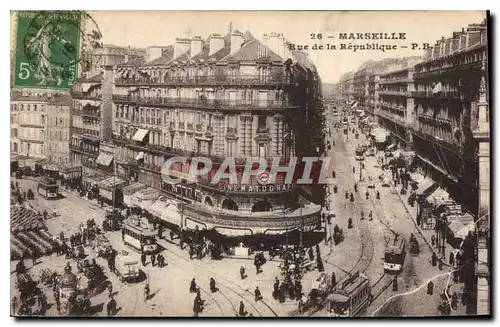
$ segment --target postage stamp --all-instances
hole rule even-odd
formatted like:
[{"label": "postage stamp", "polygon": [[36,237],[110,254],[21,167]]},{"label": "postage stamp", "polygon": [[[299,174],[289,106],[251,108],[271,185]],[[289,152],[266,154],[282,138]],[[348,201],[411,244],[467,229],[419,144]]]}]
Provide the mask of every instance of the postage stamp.
[{"label": "postage stamp", "polygon": [[20,11],[17,15],[17,28],[15,54],[15,70],[14,85],[19,87],[48,88],[63,90],[70,89],[77,79],[79,67],[84,59],[83,52],[86,47],[100,47],[100,34],[96,25],[88,34],[86,21],[91,17],[85,12],[81,11]]}]

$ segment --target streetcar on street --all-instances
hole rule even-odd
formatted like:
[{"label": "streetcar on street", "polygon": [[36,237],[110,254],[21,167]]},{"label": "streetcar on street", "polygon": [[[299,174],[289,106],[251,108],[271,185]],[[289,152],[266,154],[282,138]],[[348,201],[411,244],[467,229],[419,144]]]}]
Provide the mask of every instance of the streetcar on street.
[{"label": "streetcar on street", "polygon": [[348,275],[338,282],[332,293],[327,298],[327,309],[330,315],[336,317],[352,317],[361,315],[367,308],[371,302],[371,287],[369,278],[358,271],[353,275]]},{"label": "streetcar on street", "polygon": [[406,254],[406,247],[405,249],[406,243],[404,237],[394,232],[393,238],[389,242],[386,247],[384,255],[384,271],[390,273],[399,273],[402,269]]},{"label": "streetcar on street", "polygon": [[158,248],[156,237],[156,232],[151,229],[146,225],[140,222],[140,218],[136,217],[132,217],[127,220],[123,226],[122,231],[122,240],[124,244],[129,246],[141,253],[146,254],[152,254],[157,252]]},{"label": "streetcar on street", "polygon": [[48,178],[44,178],[39,181],[39,182],[37,186],[37,191],[39,194],[47,199],[57,199],[59,196],[59,187],[56,181],[52,179]]}]

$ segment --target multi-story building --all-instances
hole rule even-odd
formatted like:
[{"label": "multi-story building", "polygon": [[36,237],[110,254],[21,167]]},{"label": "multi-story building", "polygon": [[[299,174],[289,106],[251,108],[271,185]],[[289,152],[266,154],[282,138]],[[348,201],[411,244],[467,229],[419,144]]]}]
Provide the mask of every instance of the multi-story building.
[{"label": "multi-story building", "polygon": [[477,111],[477,102],[479,98],[479,86],[481,79],[481,64],[487,53],[486,21],[480,24],[473,24],[461,32],[455,32],[451,38],[438,40],[434,47],[427,52],[427,60],[415,66],[414,79],[415,90],[414,97],[417,118],[413,126],[413,144],[417,154],[417,159],[434,180],[440,181],[457,200],[473,212],[477,211],[478,192],[477,187],[477,141],[472,137],[471,120],[471,112]]},{"label": "multi-story building", "polygon": [[346,100],[347,100],[351,99],[354,93],[354,86],[353,84],[354,72],[349,72],[342,75],[339,82],[340,86],[340,93],[342,98]]},{"label": "multi-story building", "polygon": [[365,101],[365,111],[368,115],[370,117],[375,117],[375,111],[378,105],[379,98],[378,94],[379,84],[379,75],[375,74],[370,74],[368,77],[368,95],[366,100]]},{"label": "multi-story building", "polygon": [[413,65],[408,67],[394,70],[384,73],[379,76],[377,95],[378,95],[378,108],[376,111],[378,118],[379,124],[391,132],[396,141],[408,150],[410,150],[412,141],[410,130],[414,121],[415,109],[413,97],[414,93],[413,75],[414,71]]},{"label": "multi-story building", "polygon": [[89,76],[98,75],[101,71],[101,67],[112,66],[131,61],[136,59],[146,57],[146,49],[129,47],[125,47],[108,44],[104,44],[102,47],[93,49],[84,55],[86,59],[81,61],[85,63],[83,69],[87,71]]},{"label": "multi-story building", "polygon": [[19,91],[13,93],[11,97],[11,148],[13,153],[34,158],[44,158],[46,150],[45,145],[47,121],[47,114],[46,109],[48,98],[48,94],[42,92],[38,93],[29,91]]},{"label": "multi-story building", "polygon": [[354,101],[356,101],[359,109],[363,110],[367,107],[367,103],[369,95],[368,85],[369,83],[370,77],[373,73],[367,68],[363,68],[357,71],[356,71],[354,75],[353,80]]},{"label": "multi-story building", "polygon": [[476,223],[477,245],[477,256],[475,273],[477,277],[477,307],[476,313],[479,315],[489,315],[491,312],[490,306],[491,302],[490,294],[490,250],[491,244],[490,237],[490,181],[491,177],[490,172],[490,112],[488,102],[488,80],[487,59],[483,56],[482,76],[480,84],[479,93],[478,112],[472,116],[473,136],[479,142],[478,146],[479,200],[478,218]]},{"label": "multi-story building", "polygon": [[70,163],[70,151],[69,147],[70,141],[71,111],[72,100],[70,94],[62,96],[50,98],[47,104],[47,110],[46,114],[47,118],[46,140],[45,147],[46,153],[45,157],[49,162],[60,165],[66,165]]},{"label": "multi-story building", "polygon": [[[171,156],[201,156],[210,158],[216,167],[227,157],[234,157],[240,179],[245,157],[278,158],[282,166],[287,164],[292,156],[318,155],[323,149],[318,133],[321,129],[321,82],[314,66],[305,53],[288,51],[284,37],[276,33],[265,35],[262,41],[257,40],[248,32],[244,34],[235,31],[225,36],[213,34],[205,41],[198,37],[177,40],[172,47],[150,48],[146,62],[139,60],[117,66],[114,93],[113,134],[117,175],[129,181],[138,181],[153,188],[188,201],[180,218],[169,217],[165,218],[184,228],[213,228],[220,233],[228,235],[239,234],[276,233],[317,226],[321,206],[313,205],[301,188],[285,184],[283,178],[279,176],[275,183],[267,185],[252,177],[248,184],[222,182],[218,184],[210,184],[214,172],[199,178],[196,184],[168,184],[162,177],[162,166]],[[187,165],[174,164],[167,174],[187,180]]]},{"label": "multi-story building", "polygon": [[112,126],[105,126],[103,117],[107,114],[102,110],[102,89],[103,73],[80,80],[71,91],[72,101],[72,106],[71,111],[72,115],[71,138],[70,146],[71,154],[71,161],[75,164],[83,166],[82,170],[86,176],[93,175],[93,171],[97,168],[97,161],[99,154],[99,147],[100,141],[107,127],[109,131]]}]

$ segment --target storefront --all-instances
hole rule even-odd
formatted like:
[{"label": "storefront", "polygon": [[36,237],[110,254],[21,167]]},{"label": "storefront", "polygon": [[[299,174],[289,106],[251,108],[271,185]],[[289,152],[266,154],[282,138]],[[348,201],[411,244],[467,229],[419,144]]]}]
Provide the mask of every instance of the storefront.
[{"label": "storefront", "polygon": [[121,189],[127,182],[115,176],[105,178],[98,183],[99,193],[100,198],[106,202],[111,204],[114,206],[119,206],[123,204],[123,193]]}]

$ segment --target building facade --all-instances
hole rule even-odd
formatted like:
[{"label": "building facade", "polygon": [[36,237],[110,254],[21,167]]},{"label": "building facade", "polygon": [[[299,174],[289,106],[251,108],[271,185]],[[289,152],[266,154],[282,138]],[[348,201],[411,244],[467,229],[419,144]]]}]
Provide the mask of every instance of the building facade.
[{"label": "building facade", "polygon": [[[188,39],[177,39],[173,46],[150,50],[146,61],[138,60],[117,66],[113,99],[113,139],[115,147],[116,172],[119,177],[131,182],[135,181],[186,201],[180,221],[173,222],[183,228],[214,229],[224,235],[246,235],[260,233],[280,233],[302,227],[315,227],[319,221],[320,206],[312,203],[300,188],[286,185],[280,175],[273,185],[262,184],[256,177],[244,184],[239,180],[230,184],[227,180],[217,184],[210,183],[215,171],[199,178],[196,184],[185,183],[189,165],[174,164],[168,172],[170,176],[184,180],[180,185],[166,183],[162,177],[162,168],[166,160],[174,156],[201,156],[210,158],[216,167],[227,157],[234,157],[240,179],[246,157],[276,158],[285,166],[293,156],[304,156],[324,151],[317,131],[321,129],[321,82],[314,66],[303,52],[288,52],[283,35],[275,33],[264,36],[261,42],[248,33],[235,31],[225,36],[214,34],[204,41],[199,37]],[[295,205],[301,199],[302,208]]]},{"label": "building facade", "polygon": [[379,77],[377,95],[378,93],[378,108],[376,112],[379,124],[391,132],[395,139],[407,150],[411,150],[412,146],[411,128],[415,118],[415,107],[413,97],[414,93],[413,76],[414,70],[413,66],[391,71],[380,75]]},{"label": "building facade", "polygon": [[479,86],[481,79],[481,66],[487,52],[486,22],[479,24],[473,24],[461,32],[455,32],[451,38],[438,40],[435,45],[427,54],[428,59],[416,65],[414,74],[416,118],[412,131],[414,147],[417,153],[417,160],[434,179],[447,188],[451,195],[473,212],[477,212],[478,205],[477,170],[477,141],[473,138],[471,126],[471,116],[473,112],[477,112],[477,105],[479,98]]},{"label": "building facade", "polygon": [[24,92],[18,91],[11,95],[11,147],[12,153],[34,158],[45,158],[46,150],[45,144],[47,125],[47,107],[48,95],[43,93],[29,92]]},{"label": "building facade", "polygon": [[490,182],[491,178],[490,171],[490,121],[491,116],[488,101],[488,88],[487,59],[483,58],[482,74],[479,92],[478,113],[472,117],[474,139],[478,140],[479,172],[479,201],[478,218],[476,223],[477,245],[477,256],[475,273],[477,277],[477,308],[476,313],[479,315],[488,315],[491,313],[490,282],[490,250],[491,246],[490,235]]},{"label": "building facade", "polygon": [[70,94],[63,96],[50,98],[47,104],[47,126],[45,151],[46,150],[45,156],[48,161],[49,162],[60,165],[68,165],[71,161],[70,150],[69,146],[70,142],[71,112],[72,100]]}]

